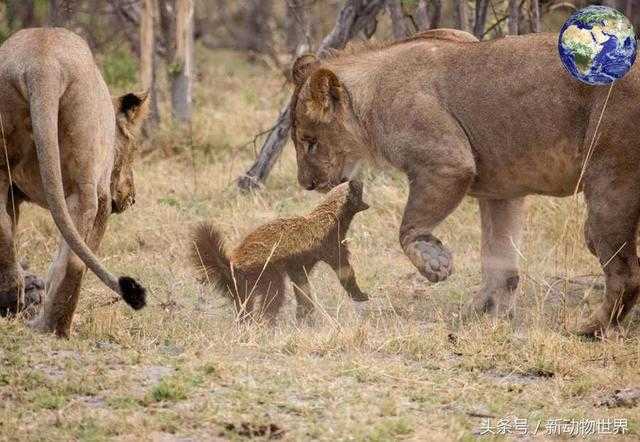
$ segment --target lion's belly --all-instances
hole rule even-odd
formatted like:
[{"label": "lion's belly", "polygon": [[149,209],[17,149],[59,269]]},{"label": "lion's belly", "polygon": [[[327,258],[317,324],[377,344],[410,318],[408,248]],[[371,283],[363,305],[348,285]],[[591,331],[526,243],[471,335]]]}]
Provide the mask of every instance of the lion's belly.
[{"label": "lion's belly", "polygon": [[471,196],[482,198],[506,199],[533,194],[556,196],[567,196],[574,193],[579,179],[582,163],[575,147],[554,146],[546,149],[518,149],[503,150],[479,159],[477,166],[477,174],[469,192]]}]

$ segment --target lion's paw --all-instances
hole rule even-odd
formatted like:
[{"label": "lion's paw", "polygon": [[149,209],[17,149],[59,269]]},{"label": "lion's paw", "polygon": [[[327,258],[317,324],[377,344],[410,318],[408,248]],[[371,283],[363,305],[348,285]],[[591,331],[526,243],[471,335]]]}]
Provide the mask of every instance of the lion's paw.
[{"label": "lion's paw", "polygon": [[12,316],[21,311],[27,317],[31,317],[36,312],[44,297],[45,282],[40,277],[27,271],[23,271],[24,294],[24,298],[20,299],[22,295],[19,288],[15,287],[6,291],[0,293],[0,316]]},{"label": "lion's paw", "polygon": [[441,241],[434,237],[431,237],[426,240],[421,239],[409,244],[406,249],[407,255],[419,271],[424,276],[430,281],[435,283],[446,280],[453,272],[453,260],[451,252],[443,245]]}]

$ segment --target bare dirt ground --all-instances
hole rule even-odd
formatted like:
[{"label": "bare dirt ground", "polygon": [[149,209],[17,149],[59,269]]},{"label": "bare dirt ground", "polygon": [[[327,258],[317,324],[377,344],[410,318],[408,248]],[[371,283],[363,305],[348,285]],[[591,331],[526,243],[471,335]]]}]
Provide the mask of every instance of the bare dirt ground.
[{"label": "bare dirt ground", "polygon": [[[269,439],[294,440],[465,440],[508,437],[543,440],[571,437],[572,425],[582,425],[582,434],[601,439],[637,440],[640,435],[640,409],[634,389],[640,387],[640,309],[635,310],[626,329],[600,343],[581,340],[568,331],[600,301],[602,293],[598,264],[582,243],[583,202],[531,197],[522,252],[521,289],[513,321],[482,319],[461,323],[456,317],[480,282],[478,208],[469,198],[437,231],[455,253],[456,273],[447,281],[434,286],[418,275],[398,246],[397,233],[408,189],[403,178],[392,171],[365,171],[365,196],[372,208],[356,217],[349,237],[360,286],[373,297],[363,315],[358,314],[330,270],[320,266],[311,278],[318,306],[314,326],[296,324],[290,301],[275,328],[235,325],[231,308],[218,293],[199,287],[188,263],[189,229],[205,218],[220,225],[232,243],[258,225],[275,217],[303,213],[322,197],[302,190],[295,183],[295,158],[289,146],[263,191],[248,195],[237,193],[233,181],[253,159],[253,146],[241,145],[272,123],[287,93],[278,74],[229,52],[200,52],[200,75],[192,140],[166,126],[159,130],[155,142],[159,151],[142,159],[137,169],[138,203],[126,213],[113,218],[100,254],[112,270],[137,276],[150,288],[149,307],[137,314],[121,303],[111,304],[112,294],[88,274],[69,341],[31,333],[20,320],[0,320],[0,440],[150,440],[163,441]],[[56,249],[56,229],[45,211],[25,209],[19,236],[19,252],[43,275]],[[614,418],[617,430],[627,434],[612,435]]]}]

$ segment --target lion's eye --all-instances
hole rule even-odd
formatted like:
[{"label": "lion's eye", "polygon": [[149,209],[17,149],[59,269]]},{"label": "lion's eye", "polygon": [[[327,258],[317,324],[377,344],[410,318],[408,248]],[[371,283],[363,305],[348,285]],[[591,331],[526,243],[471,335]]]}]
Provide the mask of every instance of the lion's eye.
[{"label": "lion's eye", "polygon": [[317,140],[312,140],[314,141],[309,141],[307,144],[307,150],[308,154],[313,154],[317,150],[318,144]]}]

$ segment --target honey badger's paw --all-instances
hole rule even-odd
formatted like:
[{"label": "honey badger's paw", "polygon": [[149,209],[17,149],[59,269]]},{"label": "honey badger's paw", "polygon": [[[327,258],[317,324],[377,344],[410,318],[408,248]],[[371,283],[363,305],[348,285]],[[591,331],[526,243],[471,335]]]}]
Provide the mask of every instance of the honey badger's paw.
[{"label": "honey badger's paw", "polygon": [[432,282],[438,282],[443,281],[449,277],[453,272],[453,260],[451,252],[443,245],[441,241],[432,235],[428,235],[420,238],[408,245],[405,250],[406,254],[422,275]]}]

